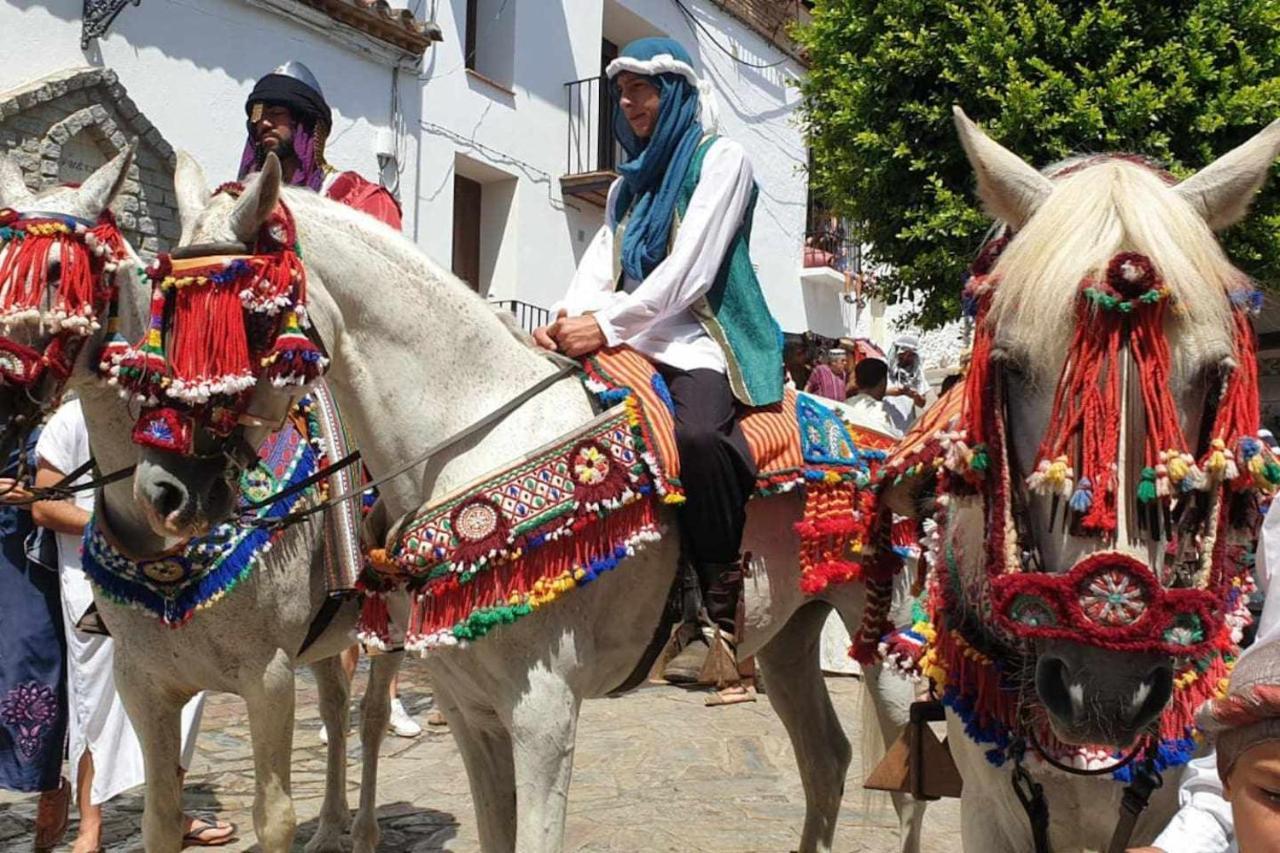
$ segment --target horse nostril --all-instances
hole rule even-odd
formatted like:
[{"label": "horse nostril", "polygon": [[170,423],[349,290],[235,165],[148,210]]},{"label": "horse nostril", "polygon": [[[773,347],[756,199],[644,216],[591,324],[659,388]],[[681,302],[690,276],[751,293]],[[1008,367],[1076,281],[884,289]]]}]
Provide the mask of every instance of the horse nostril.
[{"label": "horse nostril", "polygon": [[185,498],[185,492],[176,484],[168,482],[161,482],[153,485],[152,504],[161,516],[166,518],[182,508]]},{"label": "horse nostril", "polygon": [[1038,694],[1046,707],[1054,716],[1067,721],[1073,720],[1076,716],[1071,691],[1069,674],[1065,662],[1057,657],[1042,655],[1037,662],[1035,674],[1035,686]]},{"label": "horse nostril", "polygon": [[1135,692],[1131,705],[1131,725],[1136,728],[1141,728],[1160,714],[1172,695],[1173,683],[1173,669],[1170,663],[1161,663],[1152,669]]}]

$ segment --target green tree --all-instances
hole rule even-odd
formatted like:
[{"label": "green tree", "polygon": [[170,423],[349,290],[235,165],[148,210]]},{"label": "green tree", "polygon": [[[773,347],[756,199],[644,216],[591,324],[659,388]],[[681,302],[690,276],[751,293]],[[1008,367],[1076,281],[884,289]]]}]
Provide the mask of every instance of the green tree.
[{"label": "green tree", "polygon": [[[813,186],[840,213],[864,226],[864,239],[874,246],[871,260],[893,267],[880,285],[894,301],[922,295],[921,323],[932,327],[958,315],[961,277],[989,225],[973,194],[974,179],[952,127],[951,106],[957,103],[992,136],[1038,168],[1076,153],[1131,152],[1154,157],[1182,178],[1237,145],[1280,114],[1280,0],[952,0],[816,0],[812,24],[795,33],[810,55],[811,71],[802,82],[803,114],[812,148]],[[1261,194],[1250,217],[1224,235],[1227,250],[1239,266],[1268,286],[1280,282],[1280,181],[1273,179]]]}]

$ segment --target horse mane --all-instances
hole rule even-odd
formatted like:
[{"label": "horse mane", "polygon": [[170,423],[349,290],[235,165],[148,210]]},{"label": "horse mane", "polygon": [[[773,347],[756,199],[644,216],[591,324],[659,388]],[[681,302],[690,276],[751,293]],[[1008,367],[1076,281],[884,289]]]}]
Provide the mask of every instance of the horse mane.
[{"label": "horse mane", "polygon": [[[287,186],[281,188],[281,199],[294,211],[316,206],[324,211],[324,225],[346,231],[367,245],[371,232],[383,238],[378,247],[387,261],[399,268],[414,273],[409,278],[412,284],[422,288],[426,297],[445,300],[462,306],[467,313],[497,320],[499,325],[518,342],[530,348],[535,346],[532,337],[520,327],[510,313],[491,304],[468,284],[425,253],[410,239],[371,216],[308,189]],[[438,283],[440,291],[432,293],[429,283]]]},{"label": "horse mane", "polygon": [[1010,243],[993,270],[997,285],[989,318],[997,330],[996,341],[1034,380],[1054,382],[1073,331],[1074,306],[1081,280],[1102,275],[1111,257],[1125,250],[1149,256],[1169,288],[1175,306],[1169,330],[1178,371],[1189,371],[1231,356],[1234,350],[1229,294],[1252,286],[1246,277],[1230,263],[1209,227],[1194,210],[1171,190],[1168,175],[1134,157],[1074,157],[1043,171],[1056,181],[1054,191]]}]

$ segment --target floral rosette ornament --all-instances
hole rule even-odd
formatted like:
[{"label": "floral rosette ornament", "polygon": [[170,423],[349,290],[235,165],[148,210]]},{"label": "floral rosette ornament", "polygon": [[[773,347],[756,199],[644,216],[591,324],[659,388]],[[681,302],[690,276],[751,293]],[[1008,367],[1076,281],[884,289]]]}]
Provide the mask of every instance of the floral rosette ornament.
[{"label": "floral rosette ornament", "polygon": [[[101,318],[109,312],[114,316],[114,276],[128,253],[111,212],[105,210],[95,223],[63,214],[0,209],[0,328],[6,337],[0,338],[0,385],[31,389],[51,371],[59,383],[65,381],[85,340],[101,328]],[[38,350],[9,337],[18,329],[44,341]],[[56,262],[60,272],[55,282],[50,282],[49,271]]]},{"label": "floral rosette ornament", "polygon": [[[161,254],[147,270],[152,286],[148,327],[142,341],[103,361],[110,380],[146,407],[133,432],[136,443],[185,454],[190,453],[196,425],[222,437],[234,430],[256,383],[264,377],[277,387],[306,386],[322,376],[328,360],[307,334],[306,274],[296,249],[296,231],[290,211],[281,202],[261,231],[253,254],[182,257]],[[217,191],[239,193],[240,187],[228,184]]]}]

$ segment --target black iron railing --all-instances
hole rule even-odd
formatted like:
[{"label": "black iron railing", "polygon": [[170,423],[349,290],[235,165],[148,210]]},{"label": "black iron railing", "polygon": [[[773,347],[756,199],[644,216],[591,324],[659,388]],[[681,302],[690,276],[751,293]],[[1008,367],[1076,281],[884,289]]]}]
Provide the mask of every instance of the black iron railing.
[{"label": "black iron railing", "polygon": [[613,129],[613,118],[616,107],[612,98],[608,96],[608,80],[603,76],[574,81],[566,84],[568,119],[566,175],[575,175],[613,170],[618,160],[618,148]]},{"label": "black iron railing", "polygon": [[550,321],[550,313],[549,309],[518,300],[493,300],[492,304],[510,311],[521,328],[530,333],[539,326],[547,325]]}]

